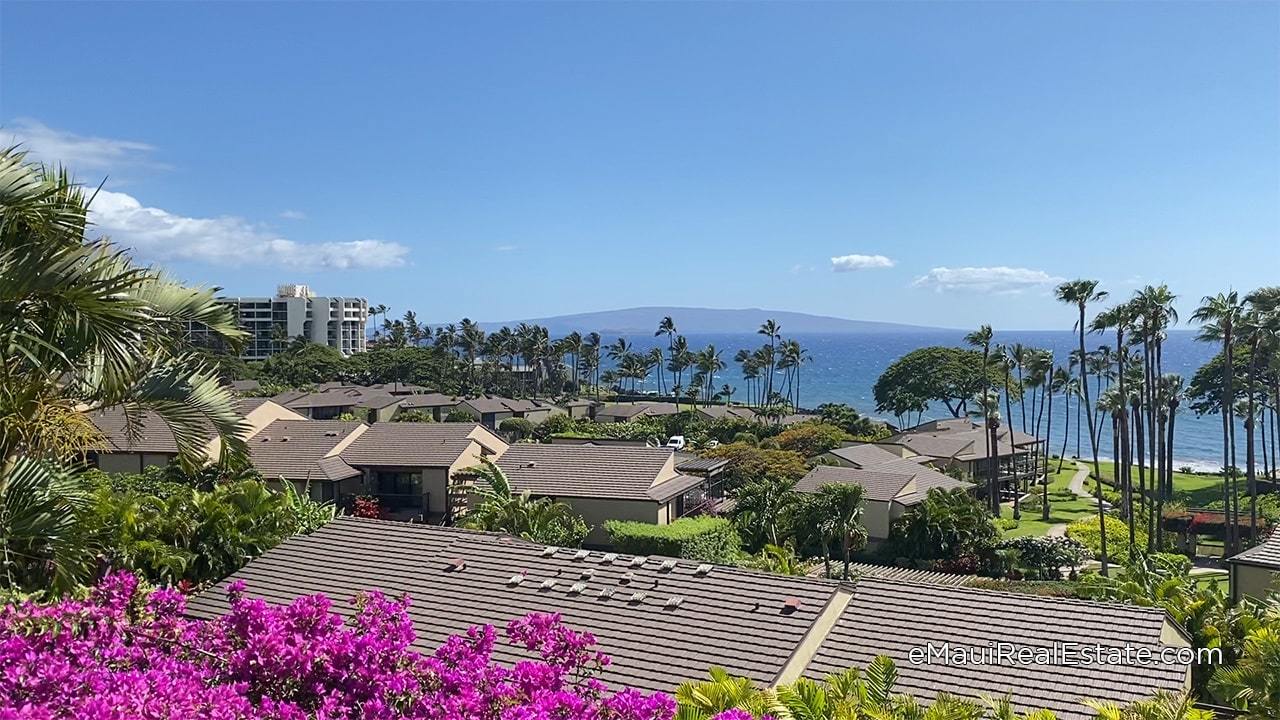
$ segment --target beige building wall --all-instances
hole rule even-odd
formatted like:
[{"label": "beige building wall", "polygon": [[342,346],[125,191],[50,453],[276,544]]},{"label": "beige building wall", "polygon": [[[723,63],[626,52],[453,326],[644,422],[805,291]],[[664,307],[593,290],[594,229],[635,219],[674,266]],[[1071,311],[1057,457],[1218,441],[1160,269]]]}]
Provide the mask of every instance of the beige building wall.
[{"label": "beige building wall", "polygon": [[1230,565],[1232,597],[1236,599],[1249,597],[1260,600],[1266,599],[1271,591],[1280,591],[1280,586],[1276,585],[1280,578],[1280,572],[1257,566],[1234,563]]},{"label": "beige building wall", "polygon": [[577,514],[581,515],[586,523],[591,529],[584,543],[589,546],[604,547],[609,545],[609,537],[604,528],[604,523],[608,520],[626,520],[650,523],[666,524],[666,519],[660,514],[660,508],[667,507],[651,501],[614,500],[612,499],[559,497],[555,499],[569,505]]},{"label": "beige building wall", "polygon": [[894,503],[880,501],[864,500],[863,524],[867,531],[869,538],[884,539],[888,537]]}]

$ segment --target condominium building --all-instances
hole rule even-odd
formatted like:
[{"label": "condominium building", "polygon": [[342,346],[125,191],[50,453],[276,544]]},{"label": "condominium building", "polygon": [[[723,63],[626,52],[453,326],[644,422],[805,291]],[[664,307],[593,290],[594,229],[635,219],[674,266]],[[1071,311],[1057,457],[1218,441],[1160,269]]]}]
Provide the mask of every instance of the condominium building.
[{"label": "condominium building", "polygon": [[[240,356],[244,360],[261,360],[282,349],[296,338],[303,338],[310,342],[327,345],[347,356],[366,350],[366,326],[368,318],[368,301],[364,298],[316,296],[306,285],[287,284],[278,286],[275,297],[221,297],[218,301],[234,307],[241,328],[249,334]],[[194,341],[210,337],[207,328],[194,323],[189,330]]]}]

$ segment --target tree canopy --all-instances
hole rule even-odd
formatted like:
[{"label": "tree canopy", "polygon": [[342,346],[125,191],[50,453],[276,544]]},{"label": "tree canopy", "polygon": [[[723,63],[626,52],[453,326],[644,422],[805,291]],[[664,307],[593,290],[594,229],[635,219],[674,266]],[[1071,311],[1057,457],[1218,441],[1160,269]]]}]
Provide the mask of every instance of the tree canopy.
[{"label": "tree canopy", "polygon": [[888,412],[898,416],[924,412],[931,402],[942,402],[954,418],[963,417],[967,411],[967,402],[982,391],[984,387],[1004,387],[1004,372],[998,365],[993,364],[986,370],[987,380],[983,382],[982,355],[979,351],[945,346],[931,346],[915,350],[894,361],[881,375],[873,388],[878,412]]}]

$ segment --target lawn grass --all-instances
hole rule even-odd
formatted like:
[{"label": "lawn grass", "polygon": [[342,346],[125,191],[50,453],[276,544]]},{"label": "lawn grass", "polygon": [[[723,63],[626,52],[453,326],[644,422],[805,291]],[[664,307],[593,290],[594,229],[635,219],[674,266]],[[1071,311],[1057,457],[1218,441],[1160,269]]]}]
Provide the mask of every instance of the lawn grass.
[{"label": "lawn grass", "polygon": [[[1050,510],[1050,518],[1047,522],[1041,519],[1040,510],[1024,510],[1018,527],[1002,531],[1002,538],[1013,538],[1027,536],[1044,536],[1052,525],[1067,524],[1096,512],[1096,505],[1093,501],[1076,496],[1069,488],[1069,483],[1076,471],[1075,464],[1069,461],[1063,464],[1061,473],[1056,471],[1057,465],[1056,460],[1049,465],[1050,470],[1048,491]],[[1002,506],[1002,518],[1012,518],[1012,503]],[[1032,489],[1038,494],[1043,489],[1037,486]]]},{"label": "lawn grass", "polygon": [[[1193,473],[1186,473],[1175,471],[1173,475],[1174,493],[1174,500],[1190,507],[1202,507],[1211,502],[1222,499],[1222,477],[1218,475]],[[1114,468],[1110,462],[1100,464],[1101,476],[1108,481],[1114,481]],[[1132,470],[1132,477],[1136,488],[1137,478],[1137,469],[1135,464]],[[1093,490],[1093,480],[1088,480],[1085,486]]]}]

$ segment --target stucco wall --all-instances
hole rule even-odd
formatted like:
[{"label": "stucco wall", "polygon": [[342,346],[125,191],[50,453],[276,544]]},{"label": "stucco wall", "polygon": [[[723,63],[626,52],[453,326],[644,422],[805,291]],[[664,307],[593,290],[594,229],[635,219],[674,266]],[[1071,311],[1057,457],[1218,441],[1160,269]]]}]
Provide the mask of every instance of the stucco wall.
[{"label": "stucco wall", "polygon": [[1280,579],[1280,572],[1272,571],[1265,568],[1240,564],[1231,564],[1231,578],[1232,596],[1235,598],[1250,597],[1258,599],[1265,599],[1272,588],[1273,583]]},{"label": "stucco wall", "polygon": [[863,524],[867,531],[869,538],[884,539],[888,537],[893,503],[878,501],[864,500]]},{"label": "stucco wall", "polygon": [[643,501],[613,500],[594,498],[574,498],[563,497],[555,499],[568,505],[577,513],[581,515],[591,530],[584,544],[595,547],[603,547],[609,545],[609,536],[603,527],[606,520],[630,520],[651,523],[660,523],[665,524],[666,520],[660,516],[658,503]]}]

